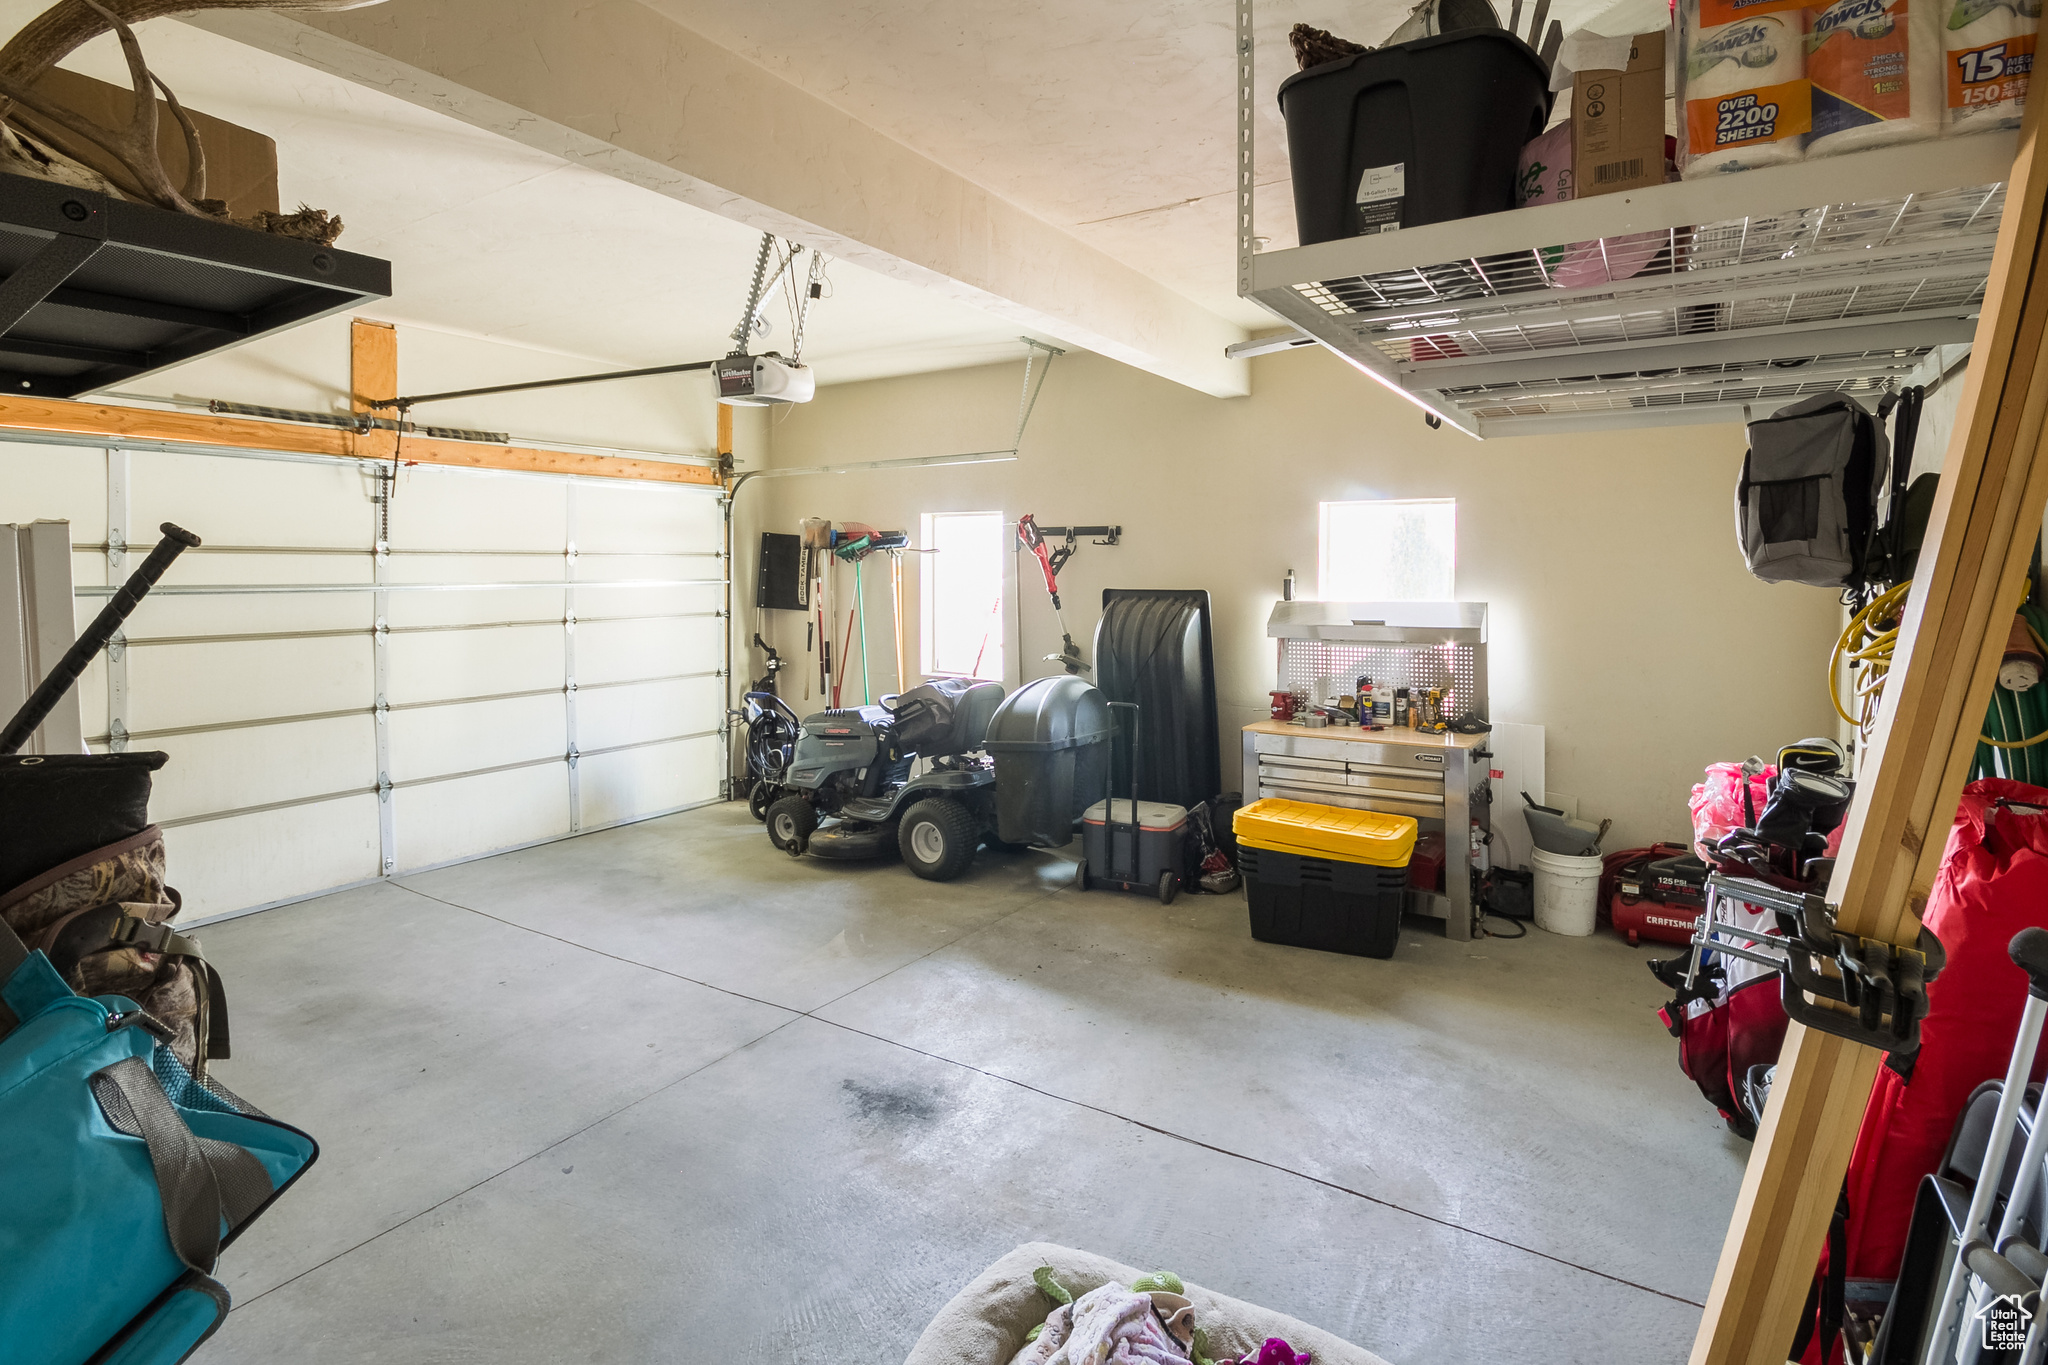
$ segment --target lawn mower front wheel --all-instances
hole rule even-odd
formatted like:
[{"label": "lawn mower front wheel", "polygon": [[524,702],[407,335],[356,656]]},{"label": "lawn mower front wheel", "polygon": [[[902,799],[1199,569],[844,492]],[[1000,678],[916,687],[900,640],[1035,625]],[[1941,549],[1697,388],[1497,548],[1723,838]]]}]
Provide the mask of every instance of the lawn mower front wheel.
[{"label": "lawn mower front wheel", "polygon": [[980,841],[974,815],[957,801],[934,796],[917,802],[901,819],[898,834],[898,847],[905,862],[915,874],[927,880],[949,881],[959,876],[971,864]]},{"label": "lawn mower front wheel", "polygon": [[766,821],[768,837],[777,849],[799,856],[817,826],[817,815],[811,804],[801,796],[787,795],[776,800],[767,808]]}]

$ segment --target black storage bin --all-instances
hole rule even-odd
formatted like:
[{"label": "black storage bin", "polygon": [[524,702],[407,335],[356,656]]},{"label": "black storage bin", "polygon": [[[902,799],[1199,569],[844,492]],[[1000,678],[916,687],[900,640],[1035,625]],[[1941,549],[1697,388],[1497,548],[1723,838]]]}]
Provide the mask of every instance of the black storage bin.
[{"label": "black storage bin", "polygon": [[[1278,94],[1286,124],[1299,239],[1302,245],[1507,210],[1516,206],[1514,189],[1520,151],[1546,127],[1552,102],[1546,65],[1526,43],[1501,29],[1467,29],[1362,53],[1310,68],[1283,80]],[[1377,171],[1370,189],[1362,185],[1368,171]]]},{"label": "black storage bin", "polygon": [[1107,701],[1097,688],[1076,676],[1035,679],[1006,698],[991,719],[982,748],[994,758],[999,836],[1006,843],[1058,848],[1071,842],[1075,820],[1104,792],[1111,725]]},{"label": "black storage bin", "polygon": [[1260,941],[1383,959],[1392,957],[1397,946],[1408,876],[1408,866],[1386,867],[1279,852],[1239,843],[1239,866],[1245,881],[1252,936]]},{"label": "black storage bin", "polygon": [[150,824],[147,811],[152,773],[166,763],[168,754],[153,751],[98,755],[76,754],[0,756],[0,892],[7,891],[63,863],[141,832]]}]

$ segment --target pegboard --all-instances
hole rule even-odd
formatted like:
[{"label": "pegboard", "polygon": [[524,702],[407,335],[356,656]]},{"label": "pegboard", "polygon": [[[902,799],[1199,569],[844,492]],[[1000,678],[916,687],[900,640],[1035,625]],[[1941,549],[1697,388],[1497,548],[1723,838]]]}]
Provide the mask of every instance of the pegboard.
[{"label": "pegboard", "polygon": [[1397,688],[1442,688],[1448,693],[1443,708],[1451,719],[1473,712],[1486,716],[1488,708],[1483,645],[1463,644],[1408,645],[1357,644],[1322,640],[1282,638],[1277,688],[1292,691],[1298,704],[1309,701],[1319,678],[1337,678],[1339,693],[1364,675]]}]

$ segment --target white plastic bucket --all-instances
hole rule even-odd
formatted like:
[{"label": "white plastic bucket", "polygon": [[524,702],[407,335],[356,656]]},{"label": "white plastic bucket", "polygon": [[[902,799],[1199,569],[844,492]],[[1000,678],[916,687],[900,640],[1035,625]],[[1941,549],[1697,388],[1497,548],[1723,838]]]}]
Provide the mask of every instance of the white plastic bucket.
[{"label": "white plastic bucket", "polygon": [[1600,856],[1581,857],[1553,854],[1537,849],[1532,852],[1534,871],[1534,916],[1536,924],[1547,931],[1567,936],[1590,936],[1597,926],[1597,894],[1604,861]]}]

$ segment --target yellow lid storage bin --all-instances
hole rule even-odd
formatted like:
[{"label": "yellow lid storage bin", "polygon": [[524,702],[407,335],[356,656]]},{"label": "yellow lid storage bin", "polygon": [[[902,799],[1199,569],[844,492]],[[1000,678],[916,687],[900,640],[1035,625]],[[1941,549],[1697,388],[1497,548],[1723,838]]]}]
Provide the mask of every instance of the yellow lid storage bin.
[{"label": "yellow lid storage bin", "polygon": [[1410,817],[1275,798],[1264,798],[1237,810],[1232,821],[1237,840],[1258,849],[1382,867],[1405,867],[1410,861],[1418,834],[1418,822]]}]

